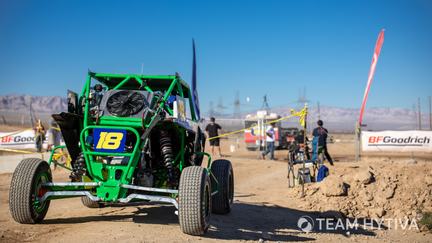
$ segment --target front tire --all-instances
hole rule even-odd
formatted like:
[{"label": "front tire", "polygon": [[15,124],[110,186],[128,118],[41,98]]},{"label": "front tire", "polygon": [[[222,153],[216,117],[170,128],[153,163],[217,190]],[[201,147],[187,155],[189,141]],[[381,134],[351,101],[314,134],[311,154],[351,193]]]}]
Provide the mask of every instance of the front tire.
[{"label": "front tire", "polygon": [[199,166],[189,166],[183,170],[180,178],[179,193],[179,222],[181,230],[185,233],[191,235],[202,235],[208,230],[211,211],[211,190],[210,179],[205,169]]},{"label": "front tire", "polygon": [[222,159],[213,161],[211,168],[211,172],[215,177],[217,181],[217,188],[218,192],[212,196],[212,212],[216,214],[228,214],[231,210],[231,206],[233,202],[234,192],[234,176],[232,166],[230,161]]},{"label": "front tire", "polygon": [[9,200],[10,213],[16,222],[24,224],[33,224],[41,222],[45,217],[49,207],[50,201],[48,200],[41,202],[38,200],[48,191],[42,187],[42,183],[52,182],[52,177],[50,168],[47,162],[37,158],[29,158],[21,161],[18,165],[13,174],[10,187]]}]

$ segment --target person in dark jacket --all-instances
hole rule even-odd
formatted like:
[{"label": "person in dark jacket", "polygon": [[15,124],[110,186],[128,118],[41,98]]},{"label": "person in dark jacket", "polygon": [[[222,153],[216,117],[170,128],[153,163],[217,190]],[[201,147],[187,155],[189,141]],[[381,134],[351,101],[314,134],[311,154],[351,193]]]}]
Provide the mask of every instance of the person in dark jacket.
[{"label": "person in dark jacket", "polygon": [[329,153],[328,154],[327,143],[328,130],[327,129],[323,127],[323,122],[322,120],[318,120],[317,124],[318,126],[313,131],[313,135],[314,137],[318,137],[318,146],[323,148],[322,149],[325,157],[328,160],[331,165],[333,165],[333,161]]},{"label": "person in dark jacket", "polygon": [[212,155],[216,155],[214,153],[214,147],[216,147],[218,148],[219,156],[222,157],[220,145],[219,132],[222,128],[221,127],[219,124],[215,123],[215,118],[213,117],[210,118],[210,123],[207,125],[205,129],[208,135],[212,153]]}]

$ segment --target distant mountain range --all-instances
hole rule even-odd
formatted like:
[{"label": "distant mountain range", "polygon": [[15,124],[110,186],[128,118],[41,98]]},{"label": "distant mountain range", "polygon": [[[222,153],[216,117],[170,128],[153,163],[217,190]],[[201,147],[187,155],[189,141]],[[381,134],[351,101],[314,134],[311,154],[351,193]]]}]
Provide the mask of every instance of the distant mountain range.
[{"label": "distant mountain range", "polygon": [[[392,130],[400,130],[417,129],[418,119],[416,112],[410,109],[398,108],[389,108],[378,107],[374,108],[370,108],[366,109],[364,114],[363,123],[367,125],[364,129],[369,130],[383,130],[387,129]],[[333,130],[344,131],[352,131],[359,116],[359,109],[324,106],[320,106],[320,119],[324,121],[324,125]],[[311,107],[309,110],[308,120],[311,126],[315,127],[315,123],[318,119],[317,107]],[[422,128],[429,128],[429,114],[422,114]],[[271,110],[273,112],[285,115],[289,115],[289,109],[283,108],[276,108]]]},{"label": "distant mountain range", "polygon": [[[55,96],[40,96],[18,95],[8,95],[4,96],[0,96],[0,114],[4,116],[9,123],[19,123],[23,120],[23,116],[28,116],[30,103],[35,113],[48,119],[52,113],[58,113],[67,109],[67,102],[66,98]],[[395,129],[399,130],[416,129],[418,124],[416,112],[410,109],[396,108],[368,108],[365,112],[364,121],[367,125],[366,129],[372,130]],[[359,114],[359,110],[352,108],[346,108],[325,106],[321,106],[320,113],[320,117],[324,122],[326,127],[335,131],[352,131]],[[318,116],[316,107],[311,107],[309,110],[308,120],[309,126],[314,126]],[[290,114],[290,108],[284,107],[275,107],[270,111],[285,117]],[[429,114],[422,114],[422,128],[429,128]],[[231,118],[230,115],[218,115],[216,119],[224,119]],[[293,126],[297,124],[295,119],[290,119],[287,123]],[[242,124],[240,121],[235,124]],[[242,114],[243,118],[246,114]]]},{"label": "distant mountain range", "polygon": [[11,111],[24,112],[29,111],[30,104],[35,112],[44,113],[53,113],[67,110],[67,102],[66,98],[61,97],[57,96],[40,96],[18,95],[7,95],[5,96],[0,96],[0,111]]}]

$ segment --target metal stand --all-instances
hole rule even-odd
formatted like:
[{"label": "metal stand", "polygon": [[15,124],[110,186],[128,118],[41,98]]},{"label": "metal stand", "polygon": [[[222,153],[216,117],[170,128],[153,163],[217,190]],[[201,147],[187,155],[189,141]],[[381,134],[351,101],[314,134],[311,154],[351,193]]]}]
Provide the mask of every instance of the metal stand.
[{"label": "metal stand", "polygon": [[[303,169],[302,176],[302,197],[306,196],[305,195],[304,187],[305,179],[305,161],[307,157],[306,154],[304,154],[303,157],[303,161],[302,165]],[[304,136],[303,140],[305,145],[307,146],[307,141],[306,143],[307,137],[307,103],[305,103],[306,113],[304,119]],[[305,147],[305,151],[304,153],[306,153],[306,149]]]},{"label": "metal stand", "polygon": [[357,163],[360,159],[361,141],[360,142],[361,134],[361,125],[357,122],[356,121],[355,128],[355,160]]},{"label": "metal stand", "polygon": [[267,146],[266,141],[266,127],[265,120],[262,118],[261,118],[257,120],[257,126],[259,130],[258,141],[258,149],[259,155],[258,153],[258,158],[262,158],[262,154],[265,150],[266,151]]}]

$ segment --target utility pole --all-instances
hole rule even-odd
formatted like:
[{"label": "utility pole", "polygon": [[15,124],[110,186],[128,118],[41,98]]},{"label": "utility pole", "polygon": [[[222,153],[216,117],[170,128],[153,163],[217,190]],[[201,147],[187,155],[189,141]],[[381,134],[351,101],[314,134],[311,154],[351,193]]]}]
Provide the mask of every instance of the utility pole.
[{"label": "utility pole", "polygon": [[420,101],[420,97],[418,97],[418,122],[419,130],[422,130],[421,119],[422,118],[421,115],[421,110]]},{"label": "utility pole", "polygon": [[430,95],[429,97],[429,116],[430,130],[432,130],[432,98]]},{"label": "utility pole", "polygon": [[223,98],[221,97],[219,97],[218,103],[216,107],[216,110],[219,116],[223,114],[224,114],[224,110],[227,108],[223,105]]},{"label": "utility pole", "polygon": [[320,113],[320,103],[318,100],[317,105],[317,110],[318,116],[318,120],[321,120]]},{"label": "utility pole", "polygon": [[209,112],[209,117],[214,117],[215,115],[214,105],[212,101],[210,101],[209,106],[209,110],[208,114]]},{"label": "utility pole", "polygon": [[261,108],[262,110],[266,110],[268,112],[270,111],[270,107],[268,103],[267,96],[268,95],[264,95],[263,99],[263,103]]},{"label": "utility pole", "polygon": [[233,117],[234,119],[241,118],[241,112],[240,108],[241,104],[239,96],[239,91],[236,91],[236,93],[234,103],[234,108]]},{"label": "utility pole", "polygon": [[417,110],[415,102],[412,106],[413,115],[414,119],[414,129],[418,129],[418,125],[417,118],[418,120],[417,114]]},{"label": "utility pole", "polygon": [[28,96],[29,104],[29,111],[31,123],[32,128],[35,127],[35,122],[37,122],[37,120],[34,114],[34,112],[32,106],[32,97],[30,96]]}]

